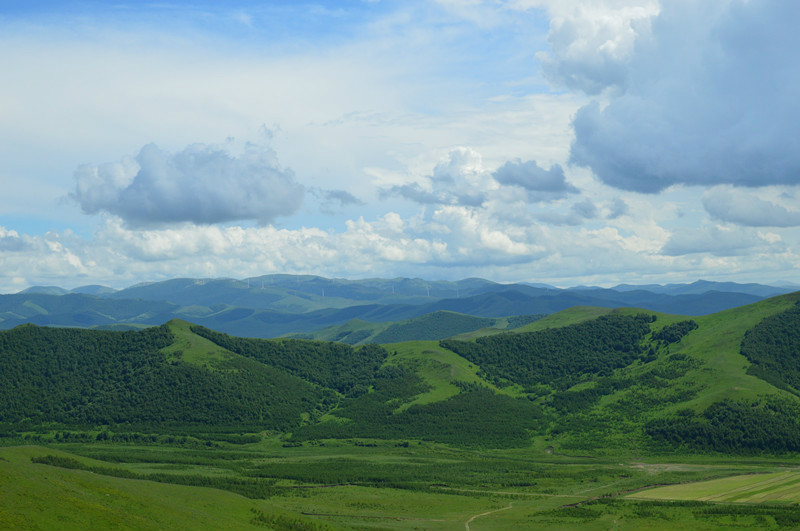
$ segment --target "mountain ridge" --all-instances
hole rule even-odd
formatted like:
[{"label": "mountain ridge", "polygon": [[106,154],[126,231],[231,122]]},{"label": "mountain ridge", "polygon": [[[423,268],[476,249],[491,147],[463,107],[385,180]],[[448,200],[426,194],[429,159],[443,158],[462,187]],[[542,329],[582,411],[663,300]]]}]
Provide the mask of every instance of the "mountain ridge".
[{"label": "mountain ridge", "polygon": [[[457,282],[402,278],[354,280],[332,279],[317,276],[267,275],[243,280],[182,278],[142,284],[119,290],[96,286],[85,286],[68,291],[55,287],[33,287],[16,294],[0,295],[0,329],[7,329],[26,322],[42,325],[96,328],[137,328],[157,325],[173,318],[184,318],[211,328],[246,337],[276,337],[288,334],[309,334],[334,326],[341,326],[354,319],[378,323],[400,322],[441,311],[448,311],[480,318],[503,318],[517,315],[550,314],[573,306],[622,307],[639,307],[654,311],[691,315],[703,315],[763,300],[765,295],[788,288],[701,281],[690,284],[665,286],[653,292],[624,285],[620,288],[572,288],[562,289],[524,284],[501,284],[482,279],[465,279]],[[734,291],[712,290],[714,286]]]}]

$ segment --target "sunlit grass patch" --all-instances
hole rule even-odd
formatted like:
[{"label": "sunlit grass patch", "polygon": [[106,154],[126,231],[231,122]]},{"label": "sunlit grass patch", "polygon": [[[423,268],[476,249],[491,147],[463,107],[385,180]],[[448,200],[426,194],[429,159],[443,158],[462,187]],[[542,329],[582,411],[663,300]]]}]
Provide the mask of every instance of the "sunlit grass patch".
[{"label": "sunlit grass patch", "polygon": [[775,502],[796,503],[800,502],[800,470],[765,474],[742,475],[694,483],[659,487],[635,493],[628,497],[643,499],[689,500],[704,501],[748,503],[766,503]]}]

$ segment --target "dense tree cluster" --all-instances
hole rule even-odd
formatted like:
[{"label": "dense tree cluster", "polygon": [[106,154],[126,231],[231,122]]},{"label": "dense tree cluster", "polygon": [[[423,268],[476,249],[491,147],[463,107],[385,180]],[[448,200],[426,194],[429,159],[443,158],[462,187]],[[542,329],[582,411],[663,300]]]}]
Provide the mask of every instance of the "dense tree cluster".
[{"label": "dense tree cluster", "polygon": [[746,332],[741,345],[741,352],[752,364],[748,372],[769,382],[778,387],[800,394],[800,302],[788,310],[764,319],[754,327]]},{"label": "dense tree cluster", "polygon": [[179,361],[170,362],[160,350],[172,343],[174,337],[166,325],[135,332],[109,332],[74,329],[41,328],[29,325],[0,333],[0,422],[13,424],[23,422],[54,422],[70,425],[89,425],[131,423],[211,424],[258,423],[266,428],[285,429],[298,425],[302,414],[312,412],[330,397],[314,386],[281,370],[242,358],[232,359],[214,371]]},{"label": "dense tree cluster", "polygon": [[668,344],[675,343],[679,341],[688,333],[698,328],[698,324],[693,320],[687,320],[667,325],[659,331],[653,333],[652,338],[655,340]]},{"label": "dense tree cluster", "polygon": [[551,395],[549,404],[560,414],[581,412],[595,405],[603,396],[631,386],[634,382],[629,379],[617,379],[606,377],[597,378],[597,380],[593,386],[578,390],[571,390],[555,392]]},{"label": "dense tree cluster", "polygon": [[323,341],[313,341],[293,339],[282,339],[274,340],[239,338],[198,326],[192,326],[192,331],[226,349],[268,365],[281,368],[294,375],[347,395],[358,394],[365,391],[373,382],[377,372],[388,355],[384,349],[375,343],[356,348],[346,344]]},{"label": "dense tree cluster", "polygon": [[762,451],[779,452],[800,452],[800,405],[773,397],[758,401],[738,401],[726,400],[712,404],[701,415],[697,415],[691,410],[684,410],[674,417],[657,419],[649,422],[646,426],[646,433],[658,441],[665,442],[674,447],[684,446],[698,450],[737,453],[753,453]]},{"label": "dense tree cluster", "polygon": [[413,405],[399,413],[395,411],[407,399],[425,390],[421,380],[414,373],[397,366],[391,375],[385,374],[378,380],[374,392],[344,402],[335,414],[347,421],[331,421],[304,427],[293,435],[297,441],[325,438],[382,438],[389,439],[412,438],[457,445],[477,447],[513,447],[527,444],[532,431],[541,428],[542,409],[526,400],[497,394],[487,388],[475,385],[465,385],[461,393],[446,400],[422,405]]},{"label": "dense tree cluster", "polygon": [[561,328],[546,329],[537,332],[480,337],[473,342],[446,340],[440,342],[442,347],[449,349],[481,367],[488,377],[497,381],[506,380],[528,386],[545,383],[563,391],[580,380],[583,375],[610,375],[613,370],[628,365],[644,353],[640,342],[650,331],[649,324],[654,318],[644,314],[635,316],[615,315],[602,316],[597,319]]},{"label": "dense tree cluster", "polygon": [[423,317],[392,325],[385,330],[375,336],[374,341],[378,343],[389,343],[413,340],[435,340],[492,326],[496,319],[478,317],[450,312],[438,311]]}]

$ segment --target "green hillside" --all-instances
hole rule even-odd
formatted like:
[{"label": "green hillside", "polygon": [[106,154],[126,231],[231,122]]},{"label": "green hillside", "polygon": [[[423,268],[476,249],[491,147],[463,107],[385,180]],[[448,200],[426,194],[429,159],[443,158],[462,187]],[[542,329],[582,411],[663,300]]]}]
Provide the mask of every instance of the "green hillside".
[{"label": "green hillside", "polygon": [[627,309],[573,308],[504,333],[435,341],[408,341],[358,347],[328,341],[241,339],[178,320],[140,331],[110,332],[25,326],[0,333],[0,529],[185,529],[475,529],[796,529],[800,523],[795,471],[800,450],[800,399],[797,395],[800,316],[800,292],[708,316],[690,317]]},{"label": "green hillside", "polygon": [[[783,451],[800,449],[797,391],[800,373],[791,365],[800,319],[796,304],[800,295],[792,294],[712,315],[690,318],[632,309],[607,310],[582,306],[554,314],[506,333],[445,340],[401,342],[355,347],[338,342],[291,339],[265,340],[239,338],[177,320],[141,331],[109,332],[24,326],[0,334],[0,421],[12,431],[44,423],[93,427],[129,425],[158,427],[211,425],[276,430],[294,442],[331,438],[410,438],[467,446],[522,447],[544,441],[562,450],[632,448],[645,452],[684,451]],[[482,320],[446,311],[387,327],[377,335],[390,338],[415,331],[423,335],[439,325],[452,331],[453,323],[480,325]],[[759,422],[777,435],[740,436],[741,425]],[[769,351],[767,343],[782,345]]]},{"label": "green hillside", "polygon": [[527,315],[497,318],[478,317],[449,311],[436,311],[419,317],[395,322],[373,323],[357,319],[342,325],[325,328],[313,333],[293,334],[289,337],[341,342],[353,345],[372,343],[395,343],[407,341],[436,340],[472,333],[481,330],[490,330],[497,333],[524,325],[545,317],[544,314]]},{"label": "green hillside", "polygon": [[82,458],[62,451],[32,446],[0,449],[0,483],[4,491],[0,499],[0,529],[28,530],[33,529],[65,530],[108,529],[164,530],[175,529],[216,530],[220,529],[241,530],[259,529],[257,516],[269,515],[291,525],[307,525],[306,529],[333,530],[339,526],[316,522],[311,518],[285,510],[266,500],[254,500],[222,489],[196,486],[190,487],[174,484],[117,477],[85,471],[37,464],[31,460],[54,456],[93,466],[109,464],[104,462]]}]

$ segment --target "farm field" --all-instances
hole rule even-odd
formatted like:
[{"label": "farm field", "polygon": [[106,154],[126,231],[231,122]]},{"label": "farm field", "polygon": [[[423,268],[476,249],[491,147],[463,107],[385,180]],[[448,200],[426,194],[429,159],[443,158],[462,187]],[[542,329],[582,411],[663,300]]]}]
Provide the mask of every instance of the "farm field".
[{"label": "farm field", "polygon": [[704,501],[747,503],[800,503],[800,469],[793,469],[786,472],[737,476],[683,485],[668,486],[650,489],[628,496],[628,498],[637,499],[695,500]]},{"label": "farm field", "polygon": [[[417,442],[368,440],[326,441],[287,447],[276,438],[249,444],[217,444],[212,448],[187,445],[91,443],[64,443],[0,448],[0,529],[85,529],[88,525],[100,529],[178,529],[415,530],[674,529],[678,525],[691,529],[797,529],[800,524],[800,506],[772,496],[795,489],[800,473],[786,469],[787,460],[713,459],[696,457],[683,462],[654,462],[555,455],[542,448],[478,451]],[[639,490],[651,484],[682,483],[673,487]]]}]

